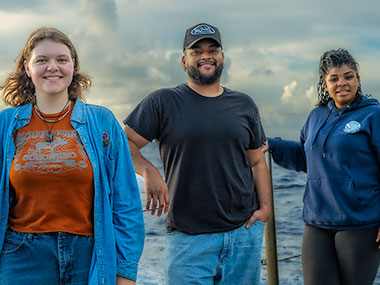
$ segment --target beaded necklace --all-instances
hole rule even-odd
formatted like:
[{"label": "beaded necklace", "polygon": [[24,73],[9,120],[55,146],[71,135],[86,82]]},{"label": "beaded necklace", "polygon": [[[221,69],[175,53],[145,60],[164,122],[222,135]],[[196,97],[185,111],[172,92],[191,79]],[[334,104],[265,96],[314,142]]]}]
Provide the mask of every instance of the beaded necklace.
[{"label": "beaded necklace", "polygon": [[[52,120],[47,119],[45,118],[37,104],[37,103],[34,105],[36,113],[41,120],[45,123],[48,129],[46,134],[45,139],[48,142],[52,142],[54,139],[53,133],[52,129],[55,124],[59,121],[63,119],[70,111],[71,106],[70,101],[69,99],[59,114],[58,114],[56,119]],[[64,111],[68,105],[68,108],[66,112],[64,112]],[[48,123],[50,123],[52,124],[50,127]]]}]

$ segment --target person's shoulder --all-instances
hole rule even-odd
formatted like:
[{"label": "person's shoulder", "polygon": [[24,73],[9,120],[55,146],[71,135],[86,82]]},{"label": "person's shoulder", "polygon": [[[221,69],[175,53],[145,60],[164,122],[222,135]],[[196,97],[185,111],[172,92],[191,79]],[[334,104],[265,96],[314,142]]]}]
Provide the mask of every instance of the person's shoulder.
[{"label": "person's shoulder", "polygon": [[15,120],[20,112],[21,107],[7,107],[4,109],[0,110],[0,131],[2,135],[5,133],[12,124],[12,121]]},{"label": "person's shoulder", "polygon": [[376,99],[370,98],[372,99],[367,99],[372,101],[371,103],[373,104],[368,104],[364,106],[361,108],[365,114],[366,114],[372,117],[377,121],[380,120],[380,105]]},{"label": "person's shoulder", "polygon": [[17,111],[17,107],[7,107],[1,110],[0,111],[0,115],[3,119],[3,117],[7,117],[13,114]]},{"label": "person's shoulder", "polygon": [[149,97],[157,98],[164,97],[166,98],[169,95],[174,95],[186,91],[186,84],[181,84],[175,87],[167,87],[158,89],[150,93],[148,96]]},{"label": "person's shoulder", "polygon": [[105,134],[115,134],[119,135],[124,133],[119,122],[116,117],[114,113],[109,109],[107,107],[94,104],[84,103],[86,110],[86,118],[88,121],[88,123],[97,129],[102,131],[104,135]]},{"label": "person's shoulder", "polygon": [[167,104],[182,94],[183,94],[187,91],[186,86],[185,84],[182,84],[175,87],[167,87],[158,89],[152,92],[146,96],[143,100],[143,102],[153,102],[153,104],[158,106]]},{"label": "person's shoulder", "polygon": [[375,112],[380,112],[380,105],[377,99],[373,98],[364,97],[362,101],[359,106],[368,109],[373,110]]},{"label": "person's shoulder", "polygon": [[97,121],[100,123],[105,124],[109,124],[113,122],[116,124],[117,120],[114,113],[109,109],[107,107],[94,104],[84,103],[83,103],[86,109],[87,116],[86,114],[87,119]]},{"label": "person's shoulder", "polygon": [[313,106],[310,112],[311,113],[315,113],[322,112],[328,110],[329,110],[328,106]]},{"label": "person's shoulder", "polygon": [[108,108],[104,106],[93,104],[88,103],[84,103],[88,111],[95,112],[107,115],[112,115],[113,117],[113,112]]},{"label": "person's shoulder", "polygon": [[223,86],[225,94],[232,95],[230,96],[235,96],[235,98],[239,98],[240,100],[244,100],[248,102],[254,103],[254,99],[249,95],[248,94],[241,91],[230,89],[226,87]]},{"label": "person's shoulder", "polygon": [[222,87],[224,88],[225,95],[226,94],[231,98],[236,99],[241,103],[247,106],[249,106],[255,109],[259,109],[258,108],[254,100],[254,98],[246,93],[239,91],[230,89],[226,87]]},{"label": "person's shoulder", "polygon": [[320,106],[316,105],[318,106],[314,106],[311,110],[309,114],[309,116],[312,115],[325,113],[330,111],[331,108],[328,106]]},{"label": "person's shoulder", "polygon": [[252,98],[249,95],[241,91],[236,90],[228,88],[228,87],[223,86],[224,91],[226,94],[240,96],[244,98]]},{"label": "person's shoulder", "polygon": [[314,106],[309,113],[305,122],[305,127],[309,125],[313,125],[322,120],[322,121],[325,120],[330,113],[331,112],[331,108],[328,106]]},{"label": "person's shoulder", "polygon": [[4,123],[10,119],[14,118],[15,117],[17,112],[19,111],[21,107],[7,107],[4,109],[0,110],[0,122],[2,122]]}]

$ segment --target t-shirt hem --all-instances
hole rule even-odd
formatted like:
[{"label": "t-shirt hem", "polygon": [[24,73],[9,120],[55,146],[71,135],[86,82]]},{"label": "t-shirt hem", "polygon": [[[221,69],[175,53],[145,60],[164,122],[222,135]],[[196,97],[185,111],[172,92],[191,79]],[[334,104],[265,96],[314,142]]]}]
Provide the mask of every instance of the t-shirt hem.
[{"label": "t-shirt hem", "polygon": [[227,228],[219,229],[213,229],[201,231],[189,231],[179,227],[178,226],[176,227],[171,228],[167,227],[167,232],[170,233],[175,232],[179,232],[190,235],[196,235],[207,234],[220,233],[232,231],[242,226],[249,220],[250,216],[247,218],[242,222],[237,225],[232,226]]},{"label": "t-shirt hem", "polygon": [[49,230],[33,230],[19,229],[12,226],[8,224],[8,227],[14,231],[16,232],[27,233],[42,234],[53,233],[62,232],[76,235],[87,236],[94,236],[94,234],[92,233],[87,233],[76,231],[71,231],[60,229],[53,230],[55,229]]}]

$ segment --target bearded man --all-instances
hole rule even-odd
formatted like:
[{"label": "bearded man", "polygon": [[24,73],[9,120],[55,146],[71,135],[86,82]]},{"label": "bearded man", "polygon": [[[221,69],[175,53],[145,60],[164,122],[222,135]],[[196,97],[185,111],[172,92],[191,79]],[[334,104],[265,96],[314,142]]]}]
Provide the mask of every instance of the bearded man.
[{"label": "bearded man", "polygon": [[[187,74],[187,83],[176,87],[157,90],[146,97],[131,113],[125,120],[125,128],[136,172],[144,177],[144,183],[147,197],[146,209],[159,216],[163,213],[167,213],[166,260],[166,284],[259,284],[261,248],[265,223],[270,216],[272,204],[269,173],[261,149],[265,139],[257,106],[248,95],[221,86],[220,79],[224,65],[224,57],[220,32],[216,27],[202,22],[186,30],[183,46],[182,65]],[[165,179],[164,181],[156,167],[141,154],[140,149],[153,140],[157,140],[164,167]]]}]

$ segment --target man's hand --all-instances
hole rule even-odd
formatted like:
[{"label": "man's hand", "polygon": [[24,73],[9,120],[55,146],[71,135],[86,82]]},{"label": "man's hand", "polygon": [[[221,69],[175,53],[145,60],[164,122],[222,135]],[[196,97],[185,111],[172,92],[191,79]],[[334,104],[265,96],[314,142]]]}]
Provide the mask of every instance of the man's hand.
[{"label": "man's hand", "polygon": [[247,222],[245,227],[248,229],[253,223],[257,220],[264,223],[267,222],[271,214],[271,209],[272,208],[268,207],[264,209],[259,209],[253,212],[252,216],[251,217],[248,222]]},{"label": "man's hand", "polygon": [[262,146],[262,148],[261,149],[264,154],[268,151],[269,151],[269,149],[268,140],[266,140]]},{"label": "man's hand", "polygon": [[[163,210],[165,214],[168,212],[170,199],[169,198],[168,188],[167,185],[162,178],[159,172],[155,169],[151,169],[146,171],[144,175],[144,185],[146,193],[146,211],[151,211],[151,215],[155,215],[157,209],[157,216],[161,216]],[[158,204],[158,209],[157,207]]]}]

